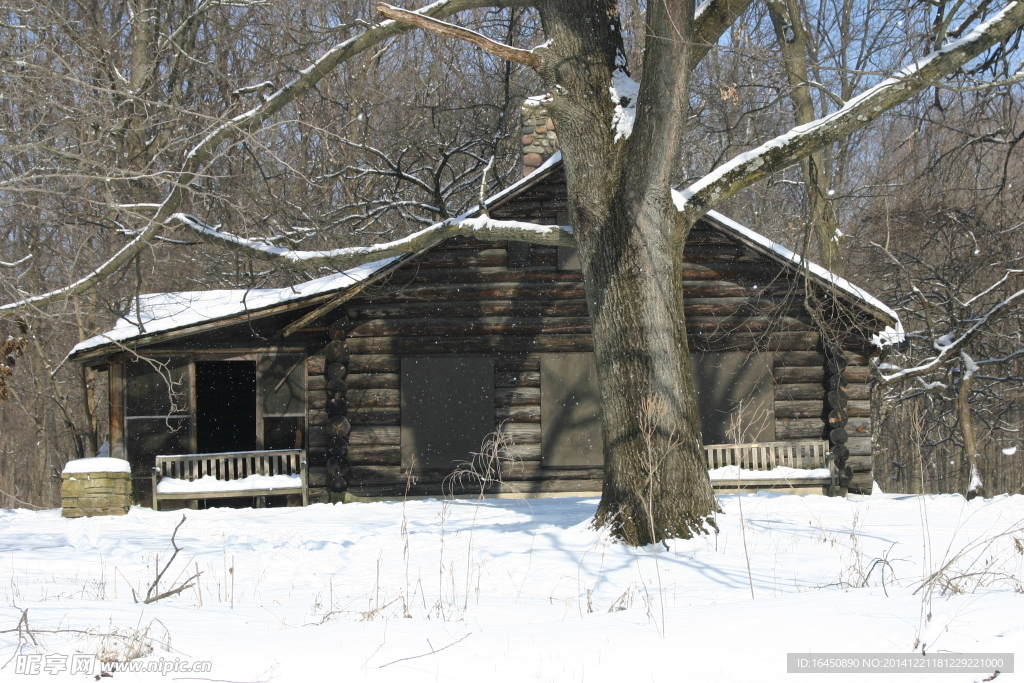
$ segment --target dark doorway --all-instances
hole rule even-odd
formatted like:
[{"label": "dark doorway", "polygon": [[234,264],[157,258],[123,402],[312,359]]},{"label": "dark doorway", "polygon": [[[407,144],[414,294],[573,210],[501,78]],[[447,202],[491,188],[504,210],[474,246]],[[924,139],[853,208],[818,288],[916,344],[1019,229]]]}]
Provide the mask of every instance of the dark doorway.
[{"label": "dark doorway", "polygon": [[196,421],[197,451],[201,453],[213,453],[256,450],[257,446],[256,433],[256,363],[252,361],[197,361],[195,365],[196,371]]}]

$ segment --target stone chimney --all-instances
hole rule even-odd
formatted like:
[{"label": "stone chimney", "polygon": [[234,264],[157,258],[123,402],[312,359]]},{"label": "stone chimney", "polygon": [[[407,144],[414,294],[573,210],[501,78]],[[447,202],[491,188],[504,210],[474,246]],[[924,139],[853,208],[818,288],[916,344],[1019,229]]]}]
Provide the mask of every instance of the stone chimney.
[{"label": "stone chimney", "polygon": [[554,122],[548,113],[547,104],[551,100],[549,95],[529,97],[523,104],[522,111],[523,177],[528,176],[533,172],[559,149]]}]

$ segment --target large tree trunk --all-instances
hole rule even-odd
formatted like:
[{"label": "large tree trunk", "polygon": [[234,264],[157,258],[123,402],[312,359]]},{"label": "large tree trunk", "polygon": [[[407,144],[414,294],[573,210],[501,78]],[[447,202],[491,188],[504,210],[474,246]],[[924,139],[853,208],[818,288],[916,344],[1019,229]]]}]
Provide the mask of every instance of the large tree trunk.
[{"label": "large tree trunk", "polygon": [[[677,160],[685,117],[674,114],[685,110],[688,78],[687,48],[692,35],[693,2],[655,3],[648,10],[644,77],[636,106],[637,120],[631,137],[617,139],[611,125],[615,106],[609,93],[613,71],[625,68],[613,2],[605,0],[554,0],[541,5],[541,16],[551,44],[541,72],[552,93],[551,106],[565,153],[570,214],[581,258],[593,328],[600,389],[602,395],[605,471],[603,494],[596,521],[628,544],[642,545],[673,537],[687,538],[707,530],[717,509],[704,460],[683,312],[682,252],[690,225],[683,222],[671,199],[671,176]],[[610,21],[590,21],[596,12]]]},{"label": "large tree trunk", "polygon": [[638,546],[673,537],[687,538],[704,531],[717,506],[709,482],[703,452],[695,390],[691,373],[683,306],[681,230],[666,230],[666,211],[621,198],[595,249],[584,249],[586,275],[604,417],[605,479],[597,520],[627,542]]}]

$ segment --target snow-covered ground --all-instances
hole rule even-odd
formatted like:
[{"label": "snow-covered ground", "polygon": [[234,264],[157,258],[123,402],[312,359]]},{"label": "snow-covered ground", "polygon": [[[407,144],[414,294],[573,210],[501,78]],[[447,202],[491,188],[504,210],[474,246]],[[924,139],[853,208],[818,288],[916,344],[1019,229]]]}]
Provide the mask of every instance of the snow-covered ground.
[{"label": "snow-covered ground", "polygon": [[[62,661],[57,655],[125,650],[137,632],[156,648],[144,661],[213,662],[210,673],[116,673],[112,680],[321,681],[768,681],[821,679],[786,673],[786,653],[911,653],[919,640],[929,652],[1024,653],[1024,531],[1024,495],[966,502],[958,496],[904,497],[878,495],[857,500],[761,493],[721,496],[720,534],[641,550],[614,544],[589,526],[596,499],[420,501],[267,509],[190,511],[176,538],[182,551],[159,587],[169,591],[186,575],[202,572],[197,586],[149,605],[136,604],[131,593],[143,594],[171,552],[170,536],[183,513],[133,508],[128,516],[64,520],[57,511],[0,511],[0,665],[0,679],[16,681],[93,680],[93,675],[16,671]],[[832,680],[980,681],[990,674],[848,674]],[[915,593],[924,577],[946,565],[930,601]]]}]

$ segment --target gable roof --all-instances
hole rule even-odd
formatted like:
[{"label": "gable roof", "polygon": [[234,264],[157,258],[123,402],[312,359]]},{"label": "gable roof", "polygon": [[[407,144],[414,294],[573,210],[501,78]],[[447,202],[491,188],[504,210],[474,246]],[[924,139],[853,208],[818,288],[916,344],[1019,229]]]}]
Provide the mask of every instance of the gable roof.
[{"label": "gable roof", "polygon": [[[113,329],[78,343],[68,355],[68,360],[82,360],[113,352],[138,342],[183,335],[213,326],[219,327],[243,320],[270,315],[299,307],[313,307],[378,279],[417,254],[388,258],[284,288],[191,291],[148,294],[140,296],[131,311],[118,319]],[[885,325],[885,330],[873,336],[872,341],[879,346],[901,342],[904,334],[898,315],[893,310],[861,288],[785,247],[715,211],[708,211],[703,220],[751,249],[792,270],[806,275],[820,285],[845,297]],[[497,208],[545,180],[562,167],[561,151],[554,154],[532,173],[473,207],[454,220],[466,219],[479,215],[482,209]]]}]

